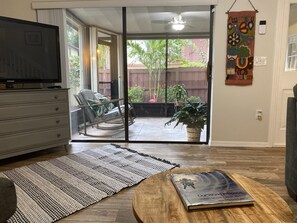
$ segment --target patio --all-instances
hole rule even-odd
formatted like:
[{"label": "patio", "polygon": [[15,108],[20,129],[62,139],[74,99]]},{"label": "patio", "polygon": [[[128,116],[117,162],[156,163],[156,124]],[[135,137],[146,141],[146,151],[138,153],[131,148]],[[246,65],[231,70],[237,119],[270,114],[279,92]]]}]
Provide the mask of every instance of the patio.
[{"label": "patio", "polygon": [[[178,142],[187,142],[186,127],[181,125],[174,128],[174,123],[169,126],[164,126],[164,123],[170,119],[167,117],[137,117],[134,124],[129,127],[129,133],[130,141],[158,141],[163,142],[161,141]],[[92,137],[88,136],[80,135],[76,133],[72,135],[72,140],[124,140],[125,133],[124,129],[114,130],[97,130],[99,129],[88,127],[88,134],[96,135],[98,137]],[[201,142],[206,142],[206,125],[201,134]]]}]

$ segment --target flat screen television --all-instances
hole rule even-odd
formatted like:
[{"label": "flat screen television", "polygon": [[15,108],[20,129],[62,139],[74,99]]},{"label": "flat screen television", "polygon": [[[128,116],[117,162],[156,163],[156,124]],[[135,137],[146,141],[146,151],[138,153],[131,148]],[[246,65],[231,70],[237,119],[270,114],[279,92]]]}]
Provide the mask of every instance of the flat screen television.
[{"label": "flat screen television", "polygon": [[0,82],[9,84],[10,83],[61,83],[61,77],[60,48],[59,39],[59,31],[58,26],[49,25],[35,22],[26,21],[18,19],[5,17],[0,16]]}]

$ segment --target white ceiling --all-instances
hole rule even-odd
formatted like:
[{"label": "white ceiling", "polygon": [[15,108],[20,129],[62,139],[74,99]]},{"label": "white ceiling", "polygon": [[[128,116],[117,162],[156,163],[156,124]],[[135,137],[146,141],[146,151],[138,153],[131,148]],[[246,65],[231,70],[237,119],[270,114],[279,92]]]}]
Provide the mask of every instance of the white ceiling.
[{"label": "white ceiling", "polygon": [[[131,7],[127,8],[127,34],[152,33],[171,33],[175,32],[168,23],[177,15],[181,14],[184,21],[186,21],[186,26],[182,33],[194,33],[196,32],[209,33],[210,8],[209,6],[173,6],[169,7]],[[94,26],[118,33],[122,33],[122,8],[73,8],[68,10],[87,25]]]}]

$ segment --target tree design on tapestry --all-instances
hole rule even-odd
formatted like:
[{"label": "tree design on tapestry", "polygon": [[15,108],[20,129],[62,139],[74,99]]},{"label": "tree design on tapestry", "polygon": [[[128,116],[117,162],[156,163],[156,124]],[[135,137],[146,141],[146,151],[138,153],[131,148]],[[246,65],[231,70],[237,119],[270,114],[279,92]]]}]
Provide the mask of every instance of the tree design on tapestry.
[{"label": "tree design on tapestry", "polygon": [[253,71],[254,51],[255,29],[255,19],[256,11],[242,11],[240,12],[228,12],[227,38],[227,45],[226,68],[226,77],[225,84],[230,85],[251,85],[253,78]]}]

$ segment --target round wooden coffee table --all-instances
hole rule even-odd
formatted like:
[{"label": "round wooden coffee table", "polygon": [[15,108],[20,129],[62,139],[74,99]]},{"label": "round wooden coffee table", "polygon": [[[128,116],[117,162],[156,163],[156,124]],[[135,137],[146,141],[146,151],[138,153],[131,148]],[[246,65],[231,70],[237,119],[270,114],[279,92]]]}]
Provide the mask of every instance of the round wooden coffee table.
[{"label": "round wooden coffee table", "polygon": [[160,223],[190,223],[205,222],[209,223],[220,222],[232,222],[236,223],[245,222],[257,222],[261,223],[266,222],[292,222],[293,216],[291,210],[285,201],[276,193],[267,187],[253,180],[238,174],[229,173],[255,200],[255,204],[252,206],[245,206],[205,209],[190,211],[186,210],[169,178],[170,173],[183,173],[194,172],[213,171],[213,169],[199,168],[175,168],[175,169],[157,174],[145,180],[136,187],[133,199],[133,208],[134,214],[138,222],[151,223],[149,222]]}]

